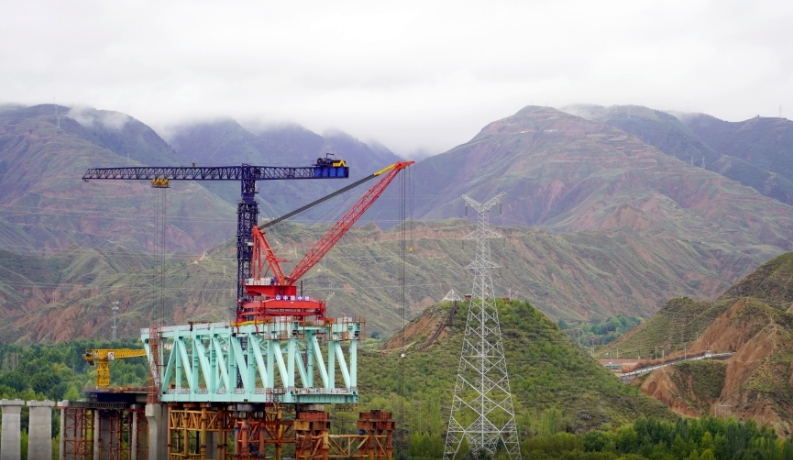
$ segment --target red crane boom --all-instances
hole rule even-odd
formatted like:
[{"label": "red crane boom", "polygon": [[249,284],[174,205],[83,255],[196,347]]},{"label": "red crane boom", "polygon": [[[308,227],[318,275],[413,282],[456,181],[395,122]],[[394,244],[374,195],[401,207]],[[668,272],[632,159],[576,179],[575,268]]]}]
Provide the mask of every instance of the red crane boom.
[{"label": "red crane boom", "polygon": [[369,190],[363,196],[306,254],[303,258],[294,268],[287,281],[290,285],[298,280],[326,255],[326,254],[380,196],[402,169],[415,163],[412,161],[396,163],[374,174],[379,175],[387,171],[386,175],[381,179]]},{"label": "red crane boom", "polygon": [[[253,255],[251,279],[261,279],[266,277],[269,270],[264,267],[265,260],[268,265],[273,271],[273,276],[279,284],[283,284],[286,277],[281,267],[280,262],[285,262],[288,260],[279,258],[276,256],[264,234],[258,227],[253,226]],[[264,255],[264,259],[262,259],[261,255]]]},{"label": "red crane boom", "polygon": [[[296,316],[300,317],[315,316],[319,319],[325,319],[325,302],[297,295],[296,282],[325,256],[328,252],[381,195],[401,170],[415,163],[414,160],[396,163],[373,174],[374,177],[385,174],[372,188],[368,190],[322,238],[310,249],[299,263],[295,266],[290,275],[285,275],[280,263],[286,261],[276,256],[264,234],[257,226],[253,228],[254,251],[251,278],[246,280],[245,288],[251,300],[242,301],[236,321],[241,322],[280,316]],[[273,272],[273,278],[266,278],[270,268]],[[267,271],[264,267],[265,260],[270,267]]]}]

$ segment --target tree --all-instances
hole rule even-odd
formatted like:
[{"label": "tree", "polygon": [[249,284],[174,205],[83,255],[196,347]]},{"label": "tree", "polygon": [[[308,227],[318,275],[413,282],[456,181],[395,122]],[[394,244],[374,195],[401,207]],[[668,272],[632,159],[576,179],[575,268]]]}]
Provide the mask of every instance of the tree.
[{"label": "tree", "polygon": [[66,392],[63,397],[64,400],[71,401],[75,401],[79,400],[81,396],[79,391],[75,385],[71,385]]},{"label": "tree", "polygon": [[705,449],[702,453],[699,458],[701,460],[715,460],[716,458],[712,450],[710,449]]},{"label": "tree", "polygon": [[598,452],[603,451],[606,447],[609,441],[608,435],[601,431],[593,430],[588,432],[583,436],[584,450],[590,452]]},{"label": "tree", "polygon": [[549,436],[563,430],[563,417],[561,411],[555,407],[547,409],[542,413],[539,427],[540,435]]},{"label": "tree", "polygon": [[704,450],[710,450],[714,447],[713,438],[710,432],[711,431],[707,431],[703,434],[702,438],[700,442],[700,446],[703,450],[703,456],[704,454]]}]

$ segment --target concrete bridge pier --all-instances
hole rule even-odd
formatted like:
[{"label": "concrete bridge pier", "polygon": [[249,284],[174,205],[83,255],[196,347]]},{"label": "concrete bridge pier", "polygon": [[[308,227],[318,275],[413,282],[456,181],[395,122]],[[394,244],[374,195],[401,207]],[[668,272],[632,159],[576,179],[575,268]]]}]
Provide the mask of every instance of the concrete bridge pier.
[{"label": "concrete bridge pier", "polygon": [[145,409],[145,413],[148,423],[148,439],[149,445],[148,456],[148,460],[168,460],[168,407],[164,404],[155,403],[153,404],[146,404]]},{"label": "concrete bridge pier", "polygon": [[52,459],[52,409],[55,402],[48,400],[43,401],[26,401],[30,411],[29,415],[28,442],[28,459]]},{"label": "concrete bridge pier", "polygon": [[4,399],[0,401],[0,407],[2,411],[2,429],[0,441],[0,460],[21,460],[21,424],[20,411],[25,402],[19,399],[13,400]]}]

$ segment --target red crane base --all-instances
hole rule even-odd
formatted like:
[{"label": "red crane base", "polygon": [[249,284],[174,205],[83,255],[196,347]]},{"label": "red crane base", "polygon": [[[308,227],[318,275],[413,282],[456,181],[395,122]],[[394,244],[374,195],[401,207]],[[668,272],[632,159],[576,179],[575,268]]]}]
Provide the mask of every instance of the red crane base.
[{"label": "red crane base", "polygon": [[296,286],[286,285],[270,285],[248,284],[245,287],[250,298],[241,302],[237,312],[236,322],[257,321],[275,317],[295,317],[303,319],[313,317],[319,320],[325,319],[326,311],[326,305],[324,301],[297,294]]}]

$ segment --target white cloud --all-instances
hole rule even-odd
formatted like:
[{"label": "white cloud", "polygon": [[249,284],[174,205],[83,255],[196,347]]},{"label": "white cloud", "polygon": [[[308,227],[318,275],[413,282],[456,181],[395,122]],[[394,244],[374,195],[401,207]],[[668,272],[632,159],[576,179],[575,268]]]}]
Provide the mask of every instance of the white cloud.
[{"label": "white cloud", "polygon": [[98,122],[106,128],[117,130],[121,130],[130,119],[128,115],[120,112],[106,111],[101,111],[85,106],[73,106],[65,116],[73,119],[85,127],[90,127]]},{"label": "white cloud", "polygon": [[460,1],[340,2],[92,1],[74,2],[13,0],[5,3],[0,21],[0,102],[80,104],[127,113],[157,128],[183,120],[224,116],[267,122],[297,122],[319,133],[334,127],[360,138],[373,138],[402,154],[419,150],[439,152],[470,139],[486,123],[508,115],[529,104],[560,106],[572,103],[641,104],[661,109],[701,111],[735,121],[759,114],[776,116],[778,105],[793,107],[793,51],[790,47],[793,3],[780,1],[738,2],[733,0],[648,2],[644,1]]}]

